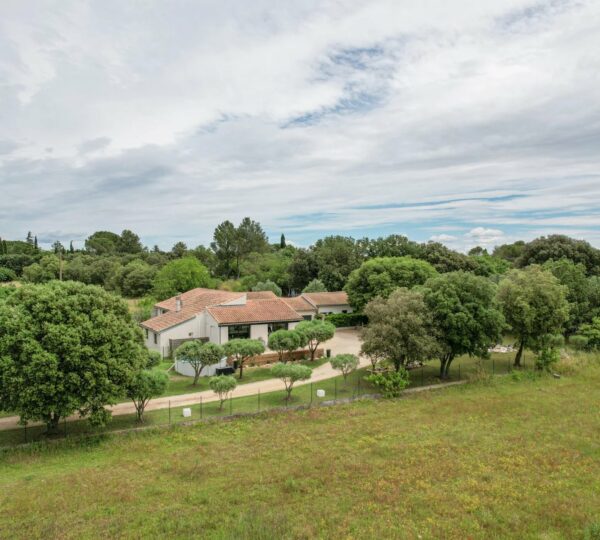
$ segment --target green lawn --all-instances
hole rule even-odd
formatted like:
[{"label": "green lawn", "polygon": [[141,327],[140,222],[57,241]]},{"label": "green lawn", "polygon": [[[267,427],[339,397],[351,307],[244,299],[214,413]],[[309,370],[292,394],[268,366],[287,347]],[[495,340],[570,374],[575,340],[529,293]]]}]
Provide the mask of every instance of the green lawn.
[{"label": "green lawn", "polygon": [[479,538],[560,539],[583,538],[584,528],[600,520],[600,367],[590,367],[557,380],[550,377],[511,376],[388,401],[363,401],[343,405],[160,430],[17,449],[0,454],[0,538],[57,538],[293,538]]}]

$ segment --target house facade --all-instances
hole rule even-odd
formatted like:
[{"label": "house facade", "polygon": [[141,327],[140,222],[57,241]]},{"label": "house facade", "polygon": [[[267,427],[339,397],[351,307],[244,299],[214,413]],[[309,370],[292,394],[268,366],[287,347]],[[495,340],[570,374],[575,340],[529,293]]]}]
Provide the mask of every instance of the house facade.
[{"label": "house facade", "polygon": [[[162,357],[169,357],[177,347],[186,340],[199,339],[222,345],[231,339],[238,338],[260,339],[267,345],[270,333],[280,329],[293,329],[301,320],[311,320],[319,314],[351,312],[345,292],[325,293],[311,293],[292,298],[279,298],[270,291],[252,292],[232,292],[198,288],[155,304],[152,317],[141,323],[146,345],[150,350],[158,351]],[[218,368],[225,367],[227,359],[223,359],[221,363],[204,372],[203,375],[213,375]],[[187,375],[191,367],[176,362],[176,371]]]}]

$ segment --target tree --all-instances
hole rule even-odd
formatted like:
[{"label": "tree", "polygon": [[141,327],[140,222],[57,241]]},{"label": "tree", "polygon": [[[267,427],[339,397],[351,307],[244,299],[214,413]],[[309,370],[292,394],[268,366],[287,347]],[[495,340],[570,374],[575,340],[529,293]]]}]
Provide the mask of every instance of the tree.
[{"label": "tree", "polygon": [[280,239],[280,243],[279,245],[280,249],[284,249],[286,246],[286,241],[285,236],[282,232]]},{"label": "tree", "polygon": [[127,230],[123,230],[116,244],[117,251],[121,253],[137,254],[143,251],[143,247],[139,236],[131,231],[126,229]]},{"label": "tree", "polygon": [[61,242],[57,240],[53,243],[51,247],[52,251],[56,254],[63,253],[63,255],[66,251],[64,247]]},{"label": "tree", "polygon": [[290,361],[291,359],[291,353],[299,347],[302,341],[300,333],[293,330],[282,330],[273,331],[269,336],[268,341],[268,347],[272,350],[277,352],[279,356],[279,362],[284,362],[284,354],[287,350]]},{"label": "tree", "polygon": [[239,378],[241,379],[243,375],[244,362],[253,357],[263,354],[265,350],[265,345],[261,340],[255,339],[232,339],[224,344],[223,348],[226,355],[235,359],[239,368]]},{"label": "tree", "polygon": [[565,328],[567,336],[575,333],[581,324],[592,321],[591,320],[594,315],[590,301],[592,297],[592,282],[586,275],[586,267],[581,263],[575,264],[571,260],[563,258],[557,261],[548,261],[543,265],[544,270],[551,272],[567,290],[566,298],[569,304],[569,319]]},{"label": "tree", "polygon": [[33,246],[34,242],[32,233],[30,232],[32,231],[28,231],[26,238],[26,243],[32,246]]},{"label": "tree", "polygon": [[156,275],[153,282],[153,294],[157,299],[162,300],[198,287],[209,287],[213,286],[214,282],[207,269],[196,259],[192,257],[185,257],[185,258],[174,260],[166,264]]},{"label": "tree", "polygon": [[476,262],[471,258],[465,255],[452,250],[438,242],[429,242],[421,244],[420,249],[419,258],[428,262],[440,273],[444,273],[458,271],[473,271],[476,267]]},{"label": "tree", "polygon": [[147,405],[152,398],[162,395],[166,389],[169,381],[169,377],[164,371],[150,370],[141,370],[133,375],[127,384],[126,389],[127,396],[133,401],[135,407],[138,422],[144,423],[144,413]]},{"label": "tree", "polygon": [[271,374],[275,377],[280,379],[283,381],[286,393],[286,403],[289,402],[294,383],[304,380],[308,380],[312,375],[312,370],[310,367],[300,364],[296,364],[276,363],[271,369]]},{"label": "tree", "polygon": [[197,385],[200,376],[203,369],[209,366],[217,364],[226,355],[222,347],[214,343],[210,342],[203,343],[197,339],[183,343],[176,351],[176,356],[177,360],[190,364],[194,371],[194,375],[193,386]]},{"label": "tree", "polygon": [[514,264],[521,255],[525,247],[525,241],[518,241],[512,244],[505,244],[495,247],[495,248],[491,256],[503,259],[510,263],[510,264]]},{"label": "tree", "polygon": [[352,354],[339,354],[334,357],[329,361],[333,369],[338,370],[342,373],[344,379],[344,383],[346,384],[348,375],[357,369],[359,364],[359,360],[357,356]]},{"label": "tree", "polygon": [[261,253],[266,252],[269,248],[268,239],[261,226],[258,222],[252,220],[248,217],[245,217],[236,230],[236,277],[240,277],[240,262],[251,253]]},{"label": "tree", "polygon": [[38,235],[34,236],[34,250],[37,251],[38,251],[39,247],[38,246],[38,241],[37,236]]},{"label": "tree", "polygon": [[173,258],[182,258],[186,256],[188,250],[187,246],[184,242],[180,241],[177,241],[173,246],[171,250],[171,254]]},{"label": "tree", "polygon": [[371,358],[374,365],[373,359],[387,359],[394,365],[395,371],[399,372],[403,368],[409,363],[428,359],[434,357],[438,352],[438,344],[432,316],[424,301],[423,295],[419,292],[401,288],[391,293],[388,299],[379,297],[371,301],[365,308],[365,313],[368,317],[369,323],[363,330],[361,352]]},{"label": "tree", "polygon": [[111,414],[103,407],[121,400],[130,377],[146,364],[148,354],[143,344],[141,330],[133,323],[126,304],[120,299],[97,287],[74,282],[55,282],[44,285],[26,285],[18,289],[0,304],[0,410],[13,411],[19,414],[22,422],[41,420],[45,423],[50,431],[56,431],[60,419],[78,411],[81,416],[87,416],[94,425],[104,425]]},{"label": "tree", "polygon": [[12,269],[0,266],[0,282],[8,282],[13,281],[17,279],[17,275],[16,274]]},{"label": "tree", "polygon": [[414,258],[419,258],[421,250],[420,246],[415,242],[409,240],[406,236],[398,235],[391,235],[387,237],[381,237],[374,240],[366,239],[359,241],[363,246],[362,250],[366,258],[389,257],[399,257],[410,256]]},{"label": "tree", "polygon": [[269,291],[273,292],[277,296],[282,296],[282,290],[277,284],[269,280],[262,282],[258,282],[253,288],[252,286],[252,291]]},{"label": "tree", "polygon": [[387,298],[393,290],[402,287],[409,289],[417,285],[422,285],[430,278],[437,274],[433,266],[427,262],[408,257],[385,257],[368,260],[350,274],[345,289],[348,294],[349,302],[356,311],[361,311],[368,302],[377,296]]},{"label": "tree", "polygon": [[71,239],[69,246],[69,253],[73,254],[75,251],[73,244],[73,242]]},{"label": "tree", "polygon": [[218,397],[220,402],[219,410],[222,410],[224,402],[228,399],[231,394],[235,389],[237,385],[236,379],[232,376],[220,375],[221,376],[212,377],[209,382],[209,386]]},{"label": "tree", "polygon": [[124,297],[134,298],[144,296],[153,288],[153,281],[156,275],[156,269],[139,259],[135,259],[119,270],[115,276],[115,281],[118,289]]},{"label": "tree", "polygon": [[113,254],[117,252],[117,247],[120,241],[120,236],[115,233],[108,231],[97,231],[85,240],[85,249],[92,254],[103,255]]},{"label": "tree", "polygon": [[237,247],[237,232],[234,225],[231,221],[227,220],[216,226],[213,236],[213,241],[211,247],[215,254],[217,261],[217,269],[220,274],[226,278],[231,277],[233,261],[235,260]]},{"label": "tree", "polygon": [[327,292],[327,289],[323,282],[318,279],[312,279],[306,286],[302,291],[304,293]]},{"label": "tree", "polygon": [[578,240],[573,239],[564,235],[549,235],[551,236],[538,238],[525,245],[521,254],[515,263],[518,268],[524,268],[533,264],[543,264],[549,260],[557,261],[564,258],[571,260],[576,264],[584,264],[588,275],[596,275],[600,274],[600,250],[593,247],[586,241]]},{"label": "tree", "polygon": [[287,269],[289,277],[290,288],[297,291],[303,289],[312,280],[317,278],[319,267],[314,252],[304,249],[297,249],[294,253]]},{"label": "tree", "polygon": [[313,250],[315,255],[318,266],[318,277],[326,286],[331,291],[342,290],[348,277],[352,271],[360,266],[362,259],[360,255],[359,248],[353,238],[340,236],[328,236],[316,242]]},{"label": "tree", "polygon": [[450,272],[433,278],[427,281],[422,290],[425,302],[432,314],[434,324],[438,331],[438,340],[440,344],[440,378],[445,379],[449,377],[449,369],[452,362],[457,356],[467,354],[471,356],[487,357],[489,347],[499,341],[505,323],[501,312],[498,308],[495,301],[496,286],[488,279],[465,272]]},{"label": "tree", "polygon": [[523,351],[526,346],[534,346],[537,339],[548,334],[555,334],[562,331],[569,316],[569,309],[566,297],[567,291],[551,273],[543,270],[540,266],[535,265],[523,270],[511,270],[499,284],[497,298],[506,320],[517,338],[519,345],[514,363],[515,367],[520,367]]},{"label": "tree", "polygon": [[311,361],[314,361],[316,350],[320,344],[333,338],[336,330],[334,325],[329,322],[315,319],[310,321],[302,321],[295,327],[294,331],[303,335],[310,352],[311,357]]},{"label": "tree", "polygon": [[52,280],[58,279],[60,268],[60,262],[57,256],[50,254],[42,257],[38,263],[34,263],[23,269],[22,277],[24,281],[31,283],[45,283]]}]

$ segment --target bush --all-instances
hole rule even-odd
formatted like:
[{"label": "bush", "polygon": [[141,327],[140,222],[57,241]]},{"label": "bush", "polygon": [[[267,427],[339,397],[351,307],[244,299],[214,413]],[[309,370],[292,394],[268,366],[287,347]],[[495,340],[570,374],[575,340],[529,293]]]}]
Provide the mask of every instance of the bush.
[{"label": "bush", "polygon": [[258,282],[253,288],[252,286],[252,291],[256,292],[261,291],[269,291],[273,292],[276,296],[281,297],[282,295],[282,290],[277,284],[270,280],[267,280],[262,282]]},{"label": "bush", "polygon": [[401,395],[402,391],[409,383],[409,374],[403,367],[398,371],[390,371],[382,373],[377,373],[367,376],[365,379],[376,386],[381,390],[384,397],[389,398],[399,397]]},{"label": "bush", "polygon": [[232,376],[222,375],[210,378],[209,384],[210,388],[218,396],[220,404],[220,410],[222,410],[224,402],[227,400],[237,385],[236,379]]},{"label": "bush", "polygon": [[16,280],[17,278],[16,271],[15,273],[12,269],[5,267],[0,267],[0,282],[8,282]]},{"label": "bush", "polygon": [[588,348],[589,341],[587,337],[580,335],[575,335],[570,337],[569,344],[574,350],[578,351],[582,351]]},{"label": "bush", "polygon": [[367,324],[368,320],[364,314],[360,313],[340,313],[338,314],[330,314],[325,316],[325,320],[332,323],[335,327],[339,328],[346,327],[363,326]]}]

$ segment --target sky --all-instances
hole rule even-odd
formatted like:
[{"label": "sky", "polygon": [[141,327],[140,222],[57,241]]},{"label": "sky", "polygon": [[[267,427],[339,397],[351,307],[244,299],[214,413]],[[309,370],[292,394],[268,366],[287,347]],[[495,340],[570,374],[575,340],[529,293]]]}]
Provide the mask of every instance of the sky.
[{"label": "sky", "polygon": [[323,0],[239,1],[1,0],[0,5],[0,238],[21,239],[31,230],[45,246],[56,240],[80,246],[92,231],[134,229],[145,243],[167,249],[179,240],[191,246],[210,243],[215,225],[226,219],[237,222],[247,215],[259,221],[274,242],[282,232],[295,245],[305,246],[328,234],[374,237],[401,233],[417,241],[438,240],[459,251],[562,232],[600,247],[600,0],[457,0]]}]

